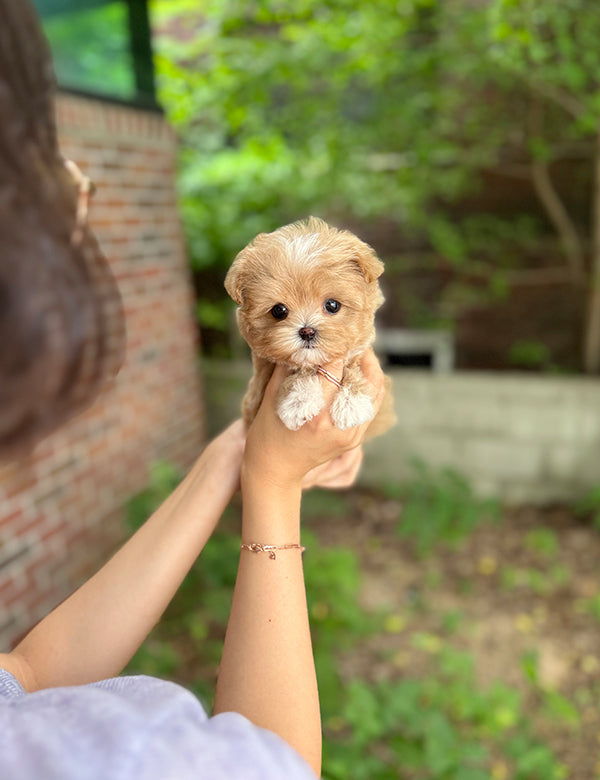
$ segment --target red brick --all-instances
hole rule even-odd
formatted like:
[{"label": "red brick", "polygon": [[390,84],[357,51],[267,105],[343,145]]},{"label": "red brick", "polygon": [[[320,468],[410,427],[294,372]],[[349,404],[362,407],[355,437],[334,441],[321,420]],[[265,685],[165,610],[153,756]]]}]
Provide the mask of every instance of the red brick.
[{"label": "red brick", "polygon": [[121,286],[128,334],[125,364],[113,386],[94,407],[44,442],[23,463],[0,467],[0,500],[4,513],[0,525],[8,532],[28,536],[35,553],[11,565],[11,580],[0,582],[0,605],[9,593],[16,619],[13,638],[40,617],[42,610],[62,599],[86,575],[97,568],[123,536],[121,509],[132,493],[145,487],[149,466],[158,454],[179,463],[191,463],[198,453],[204,425],[195,356],[197,333],[193,315],[193,297],[173,183],[176,151],[174,134],[160,115],[63,94],[57,104],[59,137],[64,153],[93,178],[98,188],[90,209],[90,220]]}]

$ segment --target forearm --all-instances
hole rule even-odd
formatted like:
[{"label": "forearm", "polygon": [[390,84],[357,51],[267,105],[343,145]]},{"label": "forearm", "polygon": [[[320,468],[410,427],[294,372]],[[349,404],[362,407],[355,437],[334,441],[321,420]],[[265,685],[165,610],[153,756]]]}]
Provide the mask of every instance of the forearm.
[{"label": "forearm", "polygon": [[116,554],[87,582],[36,626],[17,647],[13,654],[24,671],[26,688],[35,688],[86,683],[120,673],[160,617],[211,534],[235,487],[226,484],[224,452],[218,452],[211,457],[202,456],[176,490]]},{"label": "forearm", "polygon": [[[318,694],[307,609],[302,562],[299,549],[278,550],[275,561],[266,553],[241,552],[238,574],[217,685],[215,712],[233,711],[241,713],[255,723],[280,735],[305,758],[319,776],[321,767],[321,729]],[[300,538],[300,486],[310,472],[335,458],[343,473],[347,466],[355,475],[361,456],[357,449],[364,439],[368,424],[343,431],[334,428],[328,410],[336,388],[325,380],[322,388],[325,401],[324,411],[295,431],[287,430],[276,412],[277,394],[286,376],[285,367],[277,365],[258,412],[248,432],[242,470],[243,519],[242,524],[242,542],[269,545],[299,544]],[[362,358],[365,374],[373,384],[375,409],[379,409],[383,392],[383,376],[375,356],[369,352]],[[325,367],[336,377],[343,369],[339,363]],[[347,460],[343,455],[350,450],[356,451]]]},{"label": "forearm", "polygon": [[[256,724],[277,733],[298,751],[320,775],[321,761],[321,729],[318,695],[307,610],[301,553],[298,549],[278,550],[274,560],[268,554],[242,551],[216,691],[215,712],[238,711]],[[281,545],[299,543],[300,487],[277,492],[253,483],[244,485],[242,542]]]}]

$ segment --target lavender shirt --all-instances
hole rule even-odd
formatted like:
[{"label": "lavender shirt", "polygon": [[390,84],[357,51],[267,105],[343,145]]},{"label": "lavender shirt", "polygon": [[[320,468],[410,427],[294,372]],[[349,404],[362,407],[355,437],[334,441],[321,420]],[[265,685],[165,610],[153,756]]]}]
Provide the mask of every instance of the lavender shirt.
[{"label": "lavender shirt", "polygon": [[315,780],[315,774],[304,760],[277,735],[255,726],[242,716],[234,713],[224,713],[209,719],[194,695],[175,684],[144,676],[115,678],[84,686],[48,689],[28,694],[11,674],[0,668],[0,779],[5,780],[189,780]]}]

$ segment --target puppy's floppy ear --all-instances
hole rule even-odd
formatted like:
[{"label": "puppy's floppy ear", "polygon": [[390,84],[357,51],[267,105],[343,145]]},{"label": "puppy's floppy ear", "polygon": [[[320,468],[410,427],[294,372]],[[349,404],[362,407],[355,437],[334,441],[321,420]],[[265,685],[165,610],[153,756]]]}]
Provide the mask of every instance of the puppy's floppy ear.
[{"label": "puppy's floppy ear", "polygon": [[359,242],[352,260],[357,264],[367,283],[372,283],[384,272],[384,264],[379,260],[374,251],[370,246],[363,242]]},{"label": "puppy's floppy ear", "polygon": [[244,271],[245,263],[245,259],[242,252],[240,252],[231,266],[225,278],[224,285],[227,292],[237,305],[243,304],[243,292],[245,275]]}]

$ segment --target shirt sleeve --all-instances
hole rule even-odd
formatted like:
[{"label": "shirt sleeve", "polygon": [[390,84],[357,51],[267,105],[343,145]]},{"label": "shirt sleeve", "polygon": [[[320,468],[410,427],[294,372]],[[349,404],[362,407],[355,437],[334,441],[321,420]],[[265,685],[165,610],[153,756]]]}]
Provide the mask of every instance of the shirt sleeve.
[{"label": "shirt sleeve", "polygon": [[238,713],[223,713],[209,719],[199,702],[189,691],[175,684],[144,676],[116,678],[84,686],[50,689],[27,694],[12,675],[0,669],[0,778],[23,780],[138,780],[267,780],[315,780],[316,775],[305,761],[283,740],[272,732],[259,728]]}]

